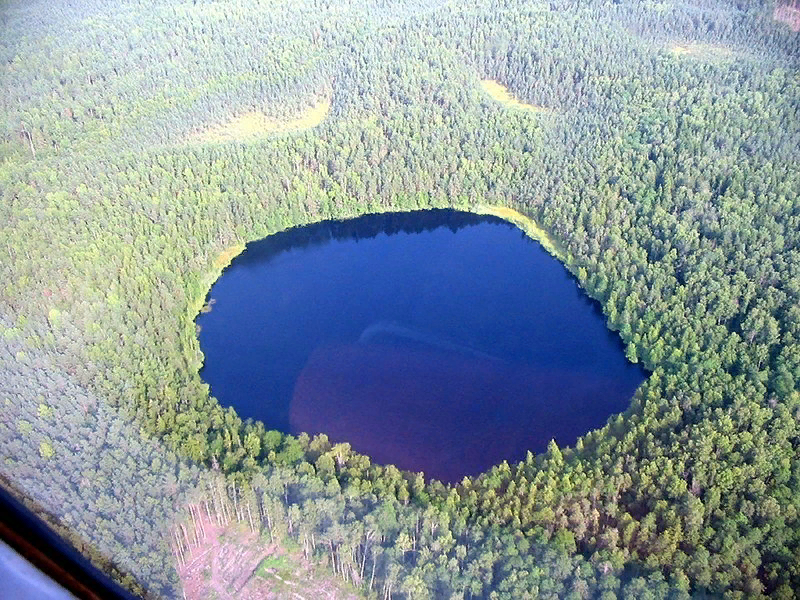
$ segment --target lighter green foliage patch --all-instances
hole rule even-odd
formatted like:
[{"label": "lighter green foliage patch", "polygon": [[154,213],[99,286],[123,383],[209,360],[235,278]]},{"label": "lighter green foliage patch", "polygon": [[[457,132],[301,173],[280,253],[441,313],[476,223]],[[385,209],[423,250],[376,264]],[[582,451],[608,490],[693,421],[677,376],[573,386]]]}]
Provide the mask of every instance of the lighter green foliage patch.
[{"label": "lighter green foliage patch", "polygon": [[252,111],[233,118],[224,123],[212,126],[203,131],[190,135],[187,141],[191,143],[213,143],[237,141],[251,141],[268,136],[300,131],[314,128],[324,120],[330,109],[330,102],[326,99],[316,103],[291,119],[282,120],[273,118],[260,111]]},{"label": "lighter green foliage patch", "polygon": [[683,43],[675,43],[669,47],[669,51],[673,56],[713,61],[715,60],[728,61],[741,57],[740,53],[731,48],[717,44],[711,44],[695,42],[687,42]]},{"label": "lighter green foliage patch", "polygon": [[49,419],[53,418],[54,412],[52,407],[44,403],[39,403],[37,411],[40,418]]},{"label": "lighter green foliage patch", "polygon": [[291,568],[288,561],[286,555],[272,555],[265,558],[259,565],[256,571],[256,575],[266,578],[271,578],[271,570],[287,570]]},{"label": "lighter green foliage patch", "polygon": [[24,419],[17,420],[17,429],[23,436],[27,436],[31,433],[33,429],[32,424],[28,421]]},{"label": "lighter green foliage patch", "polygon": [[481,88],[494,100],[505,106],[506,108],[519,109],[526,111],[537,113],[549,112],[546,108],[539,106],[522,102],[510,93],[507,87],[493,80],[485,79],[481,81]]},{"label": "lighter green foliage patch", "polygon": [[39,452],[41,457],[48,460],[54,457],[55,453],[52,444],[48,441],[42,441],[39,446]]}]

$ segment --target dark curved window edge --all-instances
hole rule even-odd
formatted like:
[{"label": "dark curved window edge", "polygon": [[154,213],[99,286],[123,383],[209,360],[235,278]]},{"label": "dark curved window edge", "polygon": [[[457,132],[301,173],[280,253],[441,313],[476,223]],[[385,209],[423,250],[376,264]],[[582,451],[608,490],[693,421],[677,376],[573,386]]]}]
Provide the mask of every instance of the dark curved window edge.
[{"label": "dark curved window edge", "polygon": [[77,598],[86,599],[110,599],[135,600],[135,596],[123,588],[94,566],[40,518],[15,497],[8,489],[8,482],[0,480],[0,538],[21,556]]}]

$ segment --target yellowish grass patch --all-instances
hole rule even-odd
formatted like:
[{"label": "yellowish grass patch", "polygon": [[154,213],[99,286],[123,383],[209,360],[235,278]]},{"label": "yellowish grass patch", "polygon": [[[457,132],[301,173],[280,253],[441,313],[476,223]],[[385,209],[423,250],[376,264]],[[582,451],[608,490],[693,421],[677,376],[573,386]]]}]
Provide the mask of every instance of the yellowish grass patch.
[{"label": "yellowish grass patch", "polygon": [[201,132],[191,134],[187,140],[191,143],[200,143],[242,141],[249,141],[272,135],[276,135],[310,129],[320,124],[326,117],[330,109],[330,100],[322,100],[291,119],[275,119],[261,112],[255,111],[249,112],[234,118],[225,123],[213,126]]},{"label": "yellowish grass patch", "polygon": [[493,80],[487,79],[481,80],[481,87],[490,97],[508,108],[515,108],[537,113],[548,112],[547,108],[521,102],[511,94],[507,88],[501,84]]},{"label": "yellowish grass patch", "polygon": [[244,243],[239,242],[234,245],[226,249],[214,260],[213,265],[215,271],[219,270],[220,271],[229,265],[233,259],[244,251],[245,247]]},{"label": "yellowish grass patch", "polygon": [[685,43],[683,44],[675,44],[669,47],[669,51],[676,56],[684,56],[692,58],[705,59],[725,59],[729,60],[736,57],[737,53],[732,49],[721,45],[698,43]]}]

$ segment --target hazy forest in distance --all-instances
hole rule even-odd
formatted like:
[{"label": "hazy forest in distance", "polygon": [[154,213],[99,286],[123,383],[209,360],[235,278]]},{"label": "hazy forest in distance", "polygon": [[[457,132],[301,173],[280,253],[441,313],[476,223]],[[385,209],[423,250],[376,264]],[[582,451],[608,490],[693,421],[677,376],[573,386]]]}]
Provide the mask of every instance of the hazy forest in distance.
[{"label": "hazy forest in distance", "polygon": [[[124,586],[147,598],[181,598],[187,568],[216,532],[226,532],[226,549],[256,561],[255,543],[286,551],[253,564],[255,578],[275,586],[289,556],[307,568],[307,590],[326,581],[347,597],[411,599],[434,598],[800,598],[800,10],[795,0],[588,1],[302,0],[163,0],[0,0],[0,480]],[[221,407],[197,374],[203,362],[193,323],[214,280],[245,244],[300,223],[430,207],[499,212],[534,233],[598,301],[630,358],[652,372],[626,410],[567,449],[556,446],[451,486],[383,465],[323,437],[287,436]],[[255,591],[236,583],[218,592],[226,598]]]}]

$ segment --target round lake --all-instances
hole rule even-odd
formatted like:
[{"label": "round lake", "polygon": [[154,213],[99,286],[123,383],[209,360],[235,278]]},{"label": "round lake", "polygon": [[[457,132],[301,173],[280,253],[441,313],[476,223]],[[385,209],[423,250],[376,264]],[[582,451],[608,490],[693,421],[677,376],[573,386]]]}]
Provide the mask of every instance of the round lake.
[{"label": "round lake", "polygon": [[624,410],[646,374],[626,360],[619,336],[608,330],[598,305],[584,294],[566,268],[514,226],[497,218],[446,210],[365,216],[345,222],[325,222],[289,230],[248,245],[211,288],[212,311],[197,316],[205,365],[200,374],[223,405],[233,405],[242,417],[262,420],[268,428],[291,433],[325,433],[334,442],[344,442],[382,464],[391,464],[448,482],[479,473],[503,460],[516,461],[546,448],[550,438],[564,446],[605,423],[609,416]]}]

